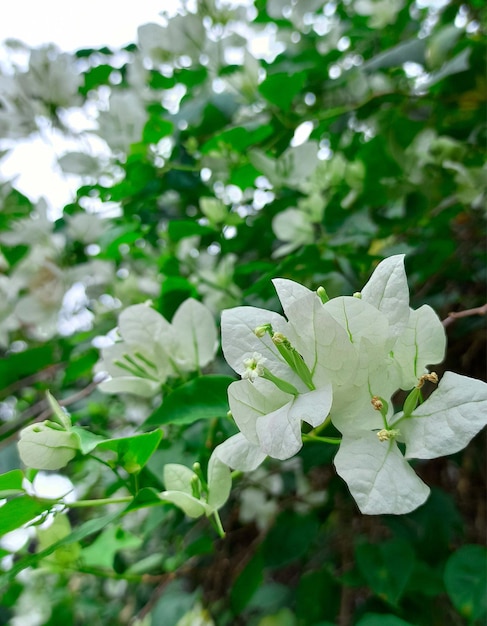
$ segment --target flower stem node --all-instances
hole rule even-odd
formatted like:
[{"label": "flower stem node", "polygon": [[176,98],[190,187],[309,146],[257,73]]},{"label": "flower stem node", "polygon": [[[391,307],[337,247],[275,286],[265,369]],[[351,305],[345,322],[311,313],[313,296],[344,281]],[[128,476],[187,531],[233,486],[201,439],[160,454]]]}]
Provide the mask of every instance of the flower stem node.
[{"label": "flower stem node", "polygon": [[431,382],[435,384],[438,384],[438,376],[435,372],[431,372],[423,375],[419,378],[418,383],[416,387],[418,389],[422,388],[425,382],[427,381]]},{"label": "flower stem node", "polygon": [[396,438],[400,433],[401,432],[397,429],[383,429],[379,431],[378,430],[377,435],[378,437],[380,442],[388,441]]}]

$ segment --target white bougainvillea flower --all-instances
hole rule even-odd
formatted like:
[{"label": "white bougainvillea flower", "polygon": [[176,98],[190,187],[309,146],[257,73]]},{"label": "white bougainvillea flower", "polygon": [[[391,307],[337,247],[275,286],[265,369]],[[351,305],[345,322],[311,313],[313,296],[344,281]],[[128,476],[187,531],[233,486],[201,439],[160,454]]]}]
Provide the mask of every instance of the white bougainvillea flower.
[{"label": "white bougainvillea flower", "polygon": [[[401,514],[409,512],[422,505],[429,495],[429,489],[416,474],[406,459],[429,459],[454,453],[464,448],[470,441],[487,423],[487,383],[446,371],[438,387],[425,402],[419,405],[409,416],[399,413],[389,419],[390,426],[375,432],[358,429],[353,433],[344,435],[334,462],[338,473],[346,482],[361,511],[368,514]],[[406,446],[405,457],[401,452],[395,441],[403,442]]]},{"label": "white bougainvillea flower", "polygon": [[108,393],[130,393],[149,398],[159,391],[162,384],[171,376],[179,376],[185,372],[195,371],[207,365],[214,357],[217,346],[217,335],[214,319],[210,311],[202,303],[190,298],[181,304],[170,323],[156,311],[146,304],[135,305],[127,308],[120,314],[118,329],[122,341],[102,349],[102,360],[96,365],[96,371],[107,373],[111,377],[100,384],[100,389]]},{"label": "white bougainvillea flower", "polygon": [[189,517],[196,518],[204,515],[208,517],[212,515],[225,504],[229,496],[231,488],[231,473],[228,465],[222,462],[214,452],[208,462],[207,481],[203,479],[198,464],[195,464],[194,470],[179,464],[168,464],[164,465],[163,478],[166,490],[160,493],[160,498],[174,504],[183,510]]},{"label": "white bougainvillea flower", "polygon": [[316,389],[295,395],[282,391],[271,381],[260,378],[253,383],[248,380],[236,381],[229,386],[228,393],[230,408],[235,421],[241,432],[249,442],[259,447],[266,455],[279,459],[287,459],[296,454],[302,446],[301,433],[301,423],[304,421],[314,427],[321,425],[328,415],[332,402],[331,382]]},{"label": "white bougainvillea flower", "polygon": [[264,461],[267,456],[258,443],[252,443],[241,433],[237,433],[215,448],[214,453],[223,463],[234,469],[247,472],[255,469]]},{"label": "white bougainvillea flower", "polygon": [[232,439],[232,443],[221,449],[220,453],[231,466],[239,469],[262,462],[266,455],[284,460],[296,454],[302,446],[301,429],[303,421],[314,427],[321,425],[328,416],[332,401],[332,381],[338,384],[350,381],[357,366],[357,351],[349,340],[347,333],[324,308],[319,296],[293,281],[278,279],[274,283],[287,317],[254,307],[238,307],[222,313],[222,346],[226,360],[243,379],[231,384],[228,390],[230,409],[243,438]]},{"label": "white bougainvillea flower", "polygon": [[[429,305],[411,310],[403,255],[395,255],[379,264],[361,293],[329,300],[321,287],[316,293],[297,283],[283,279],[273,281],[286,317],[254,307],[240,307],[222,312],[222,345],[225,358],[242,379],[231,384],[228,390],[230,409],[240,432],[219,446],[214,454],[230,467],[244,471],[252,471],[268,456],[280,459],[290,458],[301,449],[301,427],[303,420],[316,429],[329,417],[343,436],[334,462],[338,472],[346,482],[361,511],[370,514],[401,514],[414,510],[426,500],[430,491],[408,463],[408,458],[427,459],[456,452],[466,446],[470,440],[487,422],[487,384],[447,372],[437,389],[423,404],[421,389],[426,381],[437,383],[439,378],[427,368],[441,362],[445,355],[446,339],[442,323]],[[398,389],[411,390],[400,413],[393,414],[391,398]],[[396,442],[406,445],[404,454]]]}]

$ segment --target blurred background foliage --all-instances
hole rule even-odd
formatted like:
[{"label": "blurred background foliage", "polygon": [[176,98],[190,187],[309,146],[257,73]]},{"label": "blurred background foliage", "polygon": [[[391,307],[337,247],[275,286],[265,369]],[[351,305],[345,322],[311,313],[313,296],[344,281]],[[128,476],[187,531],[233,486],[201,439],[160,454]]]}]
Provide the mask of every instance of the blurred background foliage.
[{"label": "blurred background foliage", "polygon": [[[139,476],[141,486],[160,488],[164,463],[205,463],[213,447],[234,431],[226,418],[226,383],[216,384],[211,398],[182,393],[165,406],[129,395],[111,396],[98,392],[92,371],[122,309],[150,299],[168,320],[189,295],[204,301],[218,318],[223,308],[246,304],[280,310],[270,279],[284,276],[314,288],[324,284],[330,296],[357,292],[381,258],[405,252],[413,307],[429,303],[441,316],[484,305],[486,270],[486,9],[483,0],[364,0],[332,1],[258,0],[239,4],[209,0],[185,3],[163,23],[140,26],[137,42],[120,51],[106,47],[65,54],[53,47],[30,50],[18,42],[6,42],[11,61],[0,73],[0,133],[5,157],[18,141],[39,136],[65,138],[58,168],[79,186],[73,201],[63,207],[29,199],[8,179],[0,183],[0,471],[19,468],[15,442],[20,427],[46,417],[46,389],[71,411],[73,421],[105,436],[121,436],[143,426],[164,424],[164,439]],[[395,626],[476,625],[485,619],[486,468],[484,432],[464,451],[447,459],[417,463],[415,469],[435,489],[425,506],[406,516],[361,516],[331,464],[333,452],[311,445],[285,464],[270,463],[237,481],[222,515],[227,537],[218,540],[206,520],[190,521],[170,505],[140,508],[123,517],[80,508],[16,542],[8,533],[0,543],[3,577],[0,624],[39,626],[78,624],[106,625]],[[486,381],[486,319],[472,315],[449,323],[446,368]],[[84,459],[75,459],[64,472],[80,497],[110,497],[121,488],[120,480]],[[32,558],[72,531],[79,534],[44,558]],[[220,357],[206,373],[233,375]],[[19,562],[31,566],[16,577],[7,575]]]}]

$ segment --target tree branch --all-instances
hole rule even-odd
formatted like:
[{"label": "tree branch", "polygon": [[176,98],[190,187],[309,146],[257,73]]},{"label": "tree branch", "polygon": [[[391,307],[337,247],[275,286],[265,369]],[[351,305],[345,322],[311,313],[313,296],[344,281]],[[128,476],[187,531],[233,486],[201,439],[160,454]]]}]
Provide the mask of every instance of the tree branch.
[{"label": "tree branch", "polygon": [[487,315],[487,303],[481,306],[462,311],[456,312],[452,312],[448,313],[448,317],[441,321],[445,328],[452,324],[456,319],[477,315]]}]

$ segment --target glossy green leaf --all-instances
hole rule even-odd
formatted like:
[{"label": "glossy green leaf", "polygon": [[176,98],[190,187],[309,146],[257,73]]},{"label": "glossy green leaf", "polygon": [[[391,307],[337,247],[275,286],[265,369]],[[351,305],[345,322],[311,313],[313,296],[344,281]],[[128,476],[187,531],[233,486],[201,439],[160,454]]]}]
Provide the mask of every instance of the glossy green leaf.
[{"label": "glossy green leaf", "polygon": [[4,474],[0,475],[0,498],[4,498],[24,492],[22,484],[24,476],[23,472],[20,470],[12,470]]},{"label": "glossy green leaf", "polygon": [[30,496],[26,495],[21,496],[10,500],[0,507],[0,536],[18,528],[31,521],[39,515],[47,510],[46,505],[39,502]]},{"label": "glossy green leaf", "polygon": [[444,580],[447,592],[453,604],[460,614],[468,620],[478,620],[487,613],[487,549],[480,545],[464,545],[450,556],[445,567]]},{"label": "glossy green leaf", "polygon": [[115,556],[118,551],[128,549],[132,550],[140,547],[143,539],[126,530],[119,526],[112,526],[103,531],[90,546],[83,549],[81,556],[82,562],[87,566],[91,567],[109,569],[113,568],[113,561]]},{"label": "glossy green leaf", "polygon": [[117,462],[130,473],[138,473],[145,465],[157,448],[161,439],[163,434],[161,430],[156,430],[148,433],[138,434],[128,437],[105,440],[96,445],[98,450],[110,450],[117,453]]},{"label": "glossy green leaf", "polygon": [[415,555],[409,543],[398,539],[393,539],[377,544],[369,544],[363,543],[357,546],[356,551],[357,564],[362,574],[376,595],[392,605],[397,604],[405,590],[415,564]]},{"label": "glossy green leaf", "polygon": [[227,388],[234,379],[228,376],[206,375],[192,380],[179,387],[166,397],[161,406],[157,408],[146,421],[144,426],[150,426],[168,424],[190,424],[201,419],[209,419],[225,417],[229,409],[227,395]]}]

